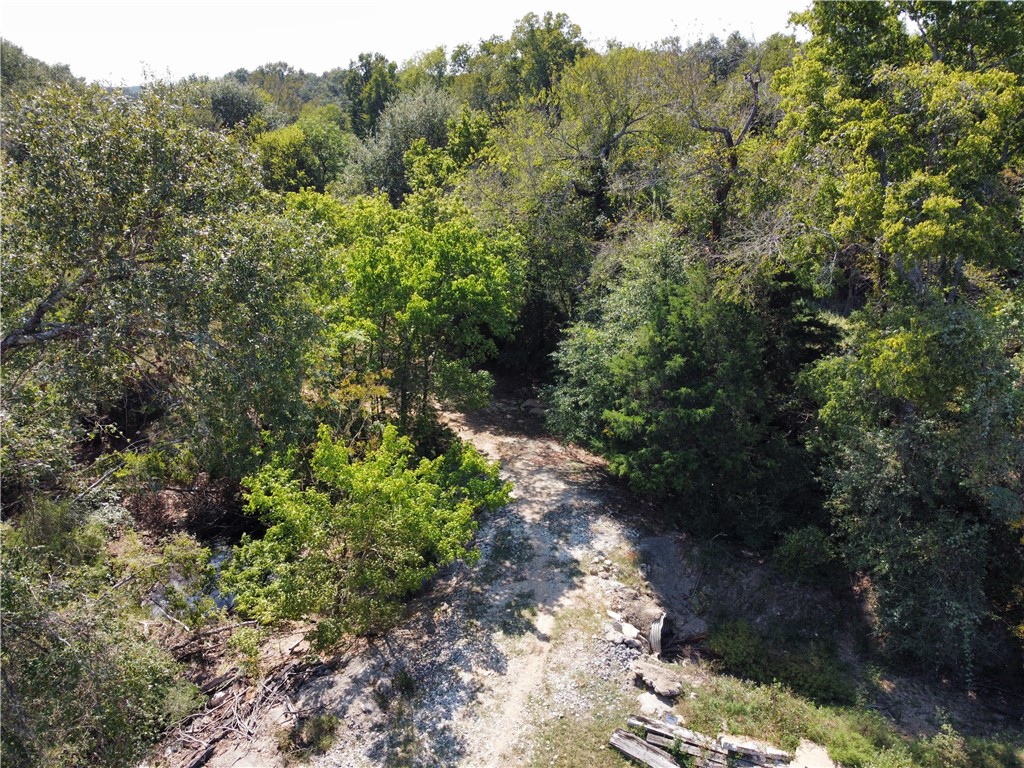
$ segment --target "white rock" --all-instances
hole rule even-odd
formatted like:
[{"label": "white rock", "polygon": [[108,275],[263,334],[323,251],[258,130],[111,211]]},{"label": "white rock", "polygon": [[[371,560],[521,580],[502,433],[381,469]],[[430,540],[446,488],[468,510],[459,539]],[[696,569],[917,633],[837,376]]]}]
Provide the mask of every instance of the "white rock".
[{"label": "white rock", "polygon": [[652,693],[648,692],[643,692],[637,696],[637,699],[641,713],[648,716],[660,719],[671,710],[671,706],[664,700]]}]

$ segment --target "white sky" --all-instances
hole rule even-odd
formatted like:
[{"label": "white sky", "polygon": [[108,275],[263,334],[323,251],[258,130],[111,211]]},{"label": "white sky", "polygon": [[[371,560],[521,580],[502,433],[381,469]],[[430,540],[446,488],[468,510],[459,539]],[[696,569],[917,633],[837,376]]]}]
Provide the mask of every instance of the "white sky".
[{"label": "white sky", "polygon": [[608,38],[627,44],[646,45],[676,34],[685,42],[736,31],[760,41],[774,32],[786,32],[789,12],[807,7],[809,0],[721,0],[662,2],[647,0],[572,0],[506,1],[393,0],[329,2],[325,0],[294,0],[290,2],[267,2],[259,0],[147,0],[94,2],[87,0],[0,0],[0,34],[34,57],[51,64],[67,63],[75,75],[120,86],[141,83],[148,71],[157,77],[176,79],[191,74],[219,76],[238,68],[253,69],[264,63],[282,61],[315,74],[345,66],[361,52],[379,52],[400,64],[415,54],[441,45],[474,44],[495,34],[508,38],[515,21],[531,11],[541,15],[548,10],[567,13],[591,44],[602,50]]}]

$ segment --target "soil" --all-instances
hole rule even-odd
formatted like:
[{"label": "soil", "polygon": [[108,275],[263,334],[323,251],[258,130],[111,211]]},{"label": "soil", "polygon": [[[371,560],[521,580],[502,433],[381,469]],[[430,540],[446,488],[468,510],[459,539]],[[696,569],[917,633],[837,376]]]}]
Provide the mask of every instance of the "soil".
[{"label": "soil", "polygon": [[[672,704],[639,686],[629,665],[651,649],[646,635],[652,622],[665,614],[681,670],[707,632],[708,594],[743,605],[748,615],[770,618],[783,610],[804,611],[810,621],[838,610],[827,594],[804,588],[786,596],[755,556],[733,553],[738,560],[730,564],[701,562],[687,536],[652,531],[645,506],[608,479],[602,459],[543,434],[540,404],[522,395],[502,398],[477,414],[446,414],[446,424],[502,467],[503,476],[514,484],[513,503],[481,520],[477,539],[482,558],[474,567],[461,563],[446,570],[410,607],[405,621],[383,638],[357,641],[333,659],[311,659],[298,627],[265,648],[265,667],[289,670],[286,683],[262,690],[262,710],[249,713],[245,728],[224,728],[213,745],[197,749],[195,735],[163,744],[157,763],[170,766],[205,765],[215,768],[286,765],[294,760],[280,750],[295,722],[327,714],[339,718],[335,743],[310,763],[325,766],[494,766],[536,764],[546,748],[538,735],[560,720],[601,712],[663,714]],[[886,678],[894,694],[885,702],[897,723],[905,715],[912,730],[931,727],[912,720],[922,708],[939,706],[921,687],[901,702],[910,682]],[[819,747],[805,744],[798,765],[830,766]]]}]

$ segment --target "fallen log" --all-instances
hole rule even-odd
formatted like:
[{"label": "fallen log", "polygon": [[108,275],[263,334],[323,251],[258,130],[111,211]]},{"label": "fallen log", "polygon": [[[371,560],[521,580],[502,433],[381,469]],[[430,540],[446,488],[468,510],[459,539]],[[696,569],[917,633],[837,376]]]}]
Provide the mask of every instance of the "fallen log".
[{"label": "fallen log", "polygon": [[700,765],[706,768],[725,768],[728,764],[728,757],[726,751],[720,748],[713,739],[693,731],[641,716],[634,716],[627,719],[627,724],[632,727],[645,729],[647,734],[646,741],[660,747],[665,747],[700,759]]},{"label": "fallen log", "polygon": [[616,729],[610,739],[610,744],[626,756],[652,768],[680,768],[678,764],[669,753],[647,743],[635,735],[622,729]]},{"label": "fallen log", "polygon": [[704,748],[720,751],[724,755],[726,750],[716,744],[715,740],[710,737],[688,729],[641,715],[635,715],[627,718],[627,725],[638,728],[642,728],[666,737],[673,738]]},{"label": "fallen log", "polygon": [[646,738],[647,743],[670,750],[676,754],[682,753],[697,758],[697,764],[701,768],[731,768],[734,764],[729,762],[726,754],[713,751],[687,743],[675,738],[670,738],[656,733],[648,732]]}]

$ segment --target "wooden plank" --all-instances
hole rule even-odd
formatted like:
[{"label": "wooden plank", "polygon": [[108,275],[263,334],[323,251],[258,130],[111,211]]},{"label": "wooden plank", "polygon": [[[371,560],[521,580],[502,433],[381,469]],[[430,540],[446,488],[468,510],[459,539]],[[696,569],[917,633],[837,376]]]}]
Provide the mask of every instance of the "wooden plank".
[{"label": "wooden plank", "polygon": [[610,739],[610,744],[628,757],[652,768],[679,768],[679,766],[668,752],[646,743],[635,735],[622,729],[616,729]]},{"label": "wooden plank", "polygon": [[700,768],[725,768],[729,765],[725,753],[715,752],[672,738],[649,732],[646,738],[648,743],[671,750],[675,752],[680,752],[700,759]]},{"label": "wooden plank", "polygon": [[628,717],[627,724],[632,727],[643,728],[652,733],[675,739],[718,753],[725,757],[726,750],[710,737],[682,727],[673,725],[640,715]]},{"label": "wooden plank", "polygon": [[771,765],[790,762],[794,757],[790,754],[763,742],[738,736],[722,734],[718,738],[718,743],[731,754],[736,754],[754,762]]}]

